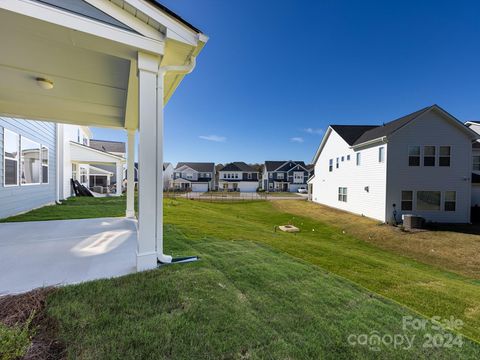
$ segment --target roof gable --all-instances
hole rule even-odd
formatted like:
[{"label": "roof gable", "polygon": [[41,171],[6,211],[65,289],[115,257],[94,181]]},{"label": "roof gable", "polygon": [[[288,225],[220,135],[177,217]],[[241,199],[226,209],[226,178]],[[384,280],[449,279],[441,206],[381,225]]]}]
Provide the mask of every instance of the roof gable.
[{"label": "roof gable", "polygon": [[175,170],[179,170],[181,167],[186,166],[198,172],[214,172],[214,167],[215,167],[214,163],[204,162],[179,162],[176,167]]},{"label": "roof gable", "polygon": [[114,153],[125,153],[126,151],[125,143],[123,142],[114,141],[102,140],[91,139],[89,142],[89,146],[95,149]]},{"label": "roof gable", "polygon": [[258,172],[254,168],[244,162],[234,162],[227,164],[219,171],[233,171],[252,172]]}]

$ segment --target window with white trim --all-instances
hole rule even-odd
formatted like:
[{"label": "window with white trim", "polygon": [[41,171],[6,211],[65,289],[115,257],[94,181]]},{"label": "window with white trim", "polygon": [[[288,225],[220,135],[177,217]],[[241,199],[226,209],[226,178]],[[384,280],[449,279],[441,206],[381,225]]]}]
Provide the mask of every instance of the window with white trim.
[{"label": "window with white trim", "polygon": [[444,206],[444,210],[447,211],[455,211],[456,209],[456,192],[454,191],[446,191],[445,193]]},{"label": "window with white trim", "polygon": [[358,152],[356,154],[356,165],[359,166],[360,166],[361,162],[361,154],[362,153]]},{"label": "window with white trim", "polygon": [[19,135],[15,133],[4,128],[4,186],[14,186],[18,185],[19,154]]},{"label": "window with white trim", "polygon": [[329,172],[332,172],[333,170],[333,159],[329,159]]},{"label": "window with white trim", "polygon": [[277,173],[277,179],[282,180],[284,179],[284,173]]},{"label": "window with white trim", "polygon": [[46,146],[42,146],[41,156],[42,166],[42,183],[44,184],[48,184],[49,182],[49,150]]},{"label": "window with white trim", "polygon": [[440,146],[439,151],[439,166],[444,167],[449,167],[451,162],[451,147],[449,146]]},{"label": "window with white trim", "polygon": [[408,149],[408,154],[409,158],[408,162],[409,166],[420,166],[420,146],[409,146]]},{"label": "window with white trim", "polygon": [[417,191],[416,210],[431,211],[440,210],[441,202],[441,191]]},{"label": "window with white trim", "polygon": [[248,179],[252,179],[252,173],[248,173],[247,177]]},{"label": "window with white trim", "polygon": [[271,172],[270,171],[268,176],[271,180],[273,177],[273,173]]},{"label": "window with white trim", "polygon": [[345,202],[347,202],[347,188],[345,187],[339,187],[338,190],[338,201]]},{"label": "window with white trim", "polygon": [[379,148],[378,155],[378,161],[379,163],[383,163],[385,160],[385,146],[384,148],[383,146]]},{"label": "window with white trim", "polygon": [[342,163],[343,161],[344,163],[344,159],[345,159],[343,155],[341,158]]},{"label": "window with white trim", "polygon": [[475,171],[480,171],[480,156],[473,156],[473,160],[472,169]]},{"label": "window with white trim", "polygon": [[336,161],[336,168],[339,168],[339,159],[337,156]]},{"label": "window with white trim", "polygon": [[21,184],[26,185],[41,184],[41,161],[40,157],[41,149],[40,144],[22,136],[20,140],[21,147],[20,176]]},{"label": "window with white trim", "polygon": [[347,155],[347,159],[346,157],[347,161],[350,161],[350,155]]},{"label": "window with white trim", "polygon": [[436,152],[436,147],[434,146],[424,146],[423,161],[423,166],[429,167],[434,166],[435,166]]},{"label": "window with white trim", "polygon": [[86,168],[81,166],[80,169],[80,183],[84,184],[87,183],[87,170]]},{"label": "window with white trim", "polygon": [[413,191],[402,191],[401,196],[401,210],[404,211],[409,211],[413,210]]},{"label": "window with white trim", "polygon": [[300,172],[294,172],[294,177],[293,181],[294,183],[298,183],[303,184],[304,182],[304,172],[302,171]]}]

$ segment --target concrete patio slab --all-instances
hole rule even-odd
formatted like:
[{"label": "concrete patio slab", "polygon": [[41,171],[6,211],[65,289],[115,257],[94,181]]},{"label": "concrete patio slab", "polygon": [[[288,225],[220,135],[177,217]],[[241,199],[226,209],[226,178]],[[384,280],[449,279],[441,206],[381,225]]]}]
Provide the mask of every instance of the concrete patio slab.
[{"label": "concrete patio slab", "polygon": [[108,278],[128,274],[136,271],[136,258],[137,224],[136,220],[124,218],[102,218],[90,219],[13,223],[0,223],[0,295],[23,292],[42,286],[72,284],[102,278]]}]

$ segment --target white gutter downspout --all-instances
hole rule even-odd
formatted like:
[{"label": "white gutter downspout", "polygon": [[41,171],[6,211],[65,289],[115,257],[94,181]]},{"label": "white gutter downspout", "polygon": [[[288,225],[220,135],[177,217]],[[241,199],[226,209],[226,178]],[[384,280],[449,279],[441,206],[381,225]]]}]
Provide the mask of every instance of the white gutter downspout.
[{"label": "white gutter downspout", "polygon": [[157,179],[156,184],[157,200],[157,217],[156,221],[157,241],[156,247],[158,261],[162,263],[172,263],[172,256],[163,253],[163,142],[164,120],[164,78],[167,73],[172,73],[185,75],[190,73],[194,70],[196,63],[195,59],[192,55],[189,65],[180,66],[174,65],[159,67],[157,78],[157,146]]}]

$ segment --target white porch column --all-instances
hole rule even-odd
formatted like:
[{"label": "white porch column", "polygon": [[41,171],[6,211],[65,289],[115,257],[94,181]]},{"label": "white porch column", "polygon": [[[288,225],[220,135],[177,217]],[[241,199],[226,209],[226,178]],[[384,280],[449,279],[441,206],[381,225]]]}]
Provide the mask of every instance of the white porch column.
[{"label": "white porch column", "polygon": [[127,130],[127,183],[127,200],[126,217],[135,217],[134,193],[135,185],[134,183],[135,179],[134,160],[135,138],[135,130]]},{"label": "white porch column", "polygon": [[156,195],[157,209],[156,228],[157,250],[157,258],[163,263],[169,263],[172,261],[172,257],[163,253],[163,193],[164,189],[163,168],[163,142],[164,120],[164,103],[163,99],[164,95],[164,76],[165,74],[162,70],[157,77],[157,147],[156,151],[157,155],[156,162],[157,179],[156,184]]},{"label": "white porch column", "polygon": [[120,196],[122,195],[123,175],[123,165],[121,162],[117,162],[116,165],[116,196]]},{"label": "white porch column", "polygon": [[157,77],[160,61],[158,57],[146,54],[138,53],[139,100],[139,150],[138,154],[139,170],[138,176],[139,180],[139,223],[137,251],[137,270],[139,271],[156,268],[157,264],[157,219],[159,216],[157,206],[158,201],[157,194],[157,169],[159,165],[157,158],[157,142],[162,146],[162,139],[157,139]]}]

